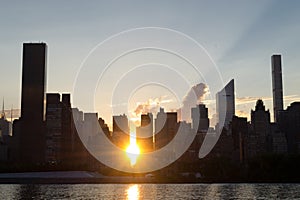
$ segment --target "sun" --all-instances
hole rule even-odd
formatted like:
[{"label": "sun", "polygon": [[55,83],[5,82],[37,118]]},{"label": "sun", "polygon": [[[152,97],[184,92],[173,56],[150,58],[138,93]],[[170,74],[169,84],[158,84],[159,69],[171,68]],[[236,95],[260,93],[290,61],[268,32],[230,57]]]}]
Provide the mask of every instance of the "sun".
[{"label": "sun", "polygon": [[136,128],[134,123],[131,119],[130,121],[130,141],[129,146],[125,149],[128,158],[130,159],[130,163],[132,167],[136,164],[138,156],[140,155],[140,150],[138,144],[137,146],[136,137],[136,132],[134,131]]},{"label": "sun", "polygon": [[135,141],[130,141],[130,145],[126,148],[126,153],[128,157],[130,160],[131,167],[132,166],[134,166],[136,164],[138,156],[139,156],[140,152],[140,150],[138,146]]}]

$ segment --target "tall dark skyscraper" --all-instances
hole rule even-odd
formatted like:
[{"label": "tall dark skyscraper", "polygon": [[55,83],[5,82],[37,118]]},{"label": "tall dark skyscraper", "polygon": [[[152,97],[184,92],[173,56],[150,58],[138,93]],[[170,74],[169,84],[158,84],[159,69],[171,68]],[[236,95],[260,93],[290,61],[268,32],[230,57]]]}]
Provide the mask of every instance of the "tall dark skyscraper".
[{"label": "tall dark skyscraper", "polygon": [[233,117],[235,114],[235,103],[234,84],[234,79],[232,79],[221,91],[216,94],[216,105],[218,121],[220,128],[219,126],[219,130],[222,130],[223,127],[228,128],[229,123],[231,122]]},{"label": "tall dark skyscraper", "polygon": [[278,122],[279,120],[279,112],[283,110],[283,95],[282,76],[281,57],[281,55],[272,55],[271,59],[272,71],[272,82],[273,96],[273,100],[274,118],[274,122]]},{"label": "tall dark skyscraper", "polygon": [[35,121],[44,121],[44,107],[46,79],[46,57],[47,47],[45,43],[23,43],[23,56],[22,79],[22,86],[21,109],[21,119],[31,119]]},{"label": "tall dark skyscraper", "polygon": [[44,147],[45,143],[44,138],[45,127],[44,122],[45,97],[46,75],[46,59],[47,45],[44,43],[23,43],[23,55],[22,78],[21,112],[20,125],[21,129],[20,130],[20,157],[24,162],[33,163],[42,162],[44,159]]}]

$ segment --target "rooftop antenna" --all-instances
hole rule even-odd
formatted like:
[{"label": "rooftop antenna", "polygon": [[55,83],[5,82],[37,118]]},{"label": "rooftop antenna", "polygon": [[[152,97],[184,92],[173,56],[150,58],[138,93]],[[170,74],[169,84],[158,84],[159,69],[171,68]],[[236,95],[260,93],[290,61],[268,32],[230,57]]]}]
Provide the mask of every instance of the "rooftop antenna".
[{"label": "rooftop antenna", "polygon": [[4,103],[4,98],[3,96],[3,100],[2,111],[2,116],[5,120],[6,117],[5,116]]},{"label": "rooftop antenna", "polygon": [[11,112],[11,122],[13,122],[12,119],[13,113],[12,115],[13,109],[13,105],[12,103]]}]

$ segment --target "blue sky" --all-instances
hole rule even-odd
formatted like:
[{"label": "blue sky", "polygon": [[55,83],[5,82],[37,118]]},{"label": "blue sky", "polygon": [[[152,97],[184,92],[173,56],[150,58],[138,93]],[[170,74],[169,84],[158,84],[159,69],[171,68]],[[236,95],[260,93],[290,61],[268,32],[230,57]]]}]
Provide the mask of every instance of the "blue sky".
[{"label": "blue sky", "polygon": [[[279,53],[283,55],[284,94],[287,98],[285,103],[286,107],[291,101],[300,100],[300,67],[300,41],[299,37],[300,33],[300,1],[294,0],[287,1],[265,0],[240,1],[131,1],[55,1],[0,1],[0,66],[1,72],[0,95],[5,98],[7,110],[13,104],[15,108],[20,108],[21,64],[22,42],[43,41],[48,44],[47,92],[72,92],[75,79],[81,64],[90,51],[99,43],[112,35],[128,29],[153,26],[173,29],[188,35],[193,38],[205,48],[215,62],[225,83],[234,77],[236,86],[237,108],[238,112],[246,116],[255,105],[255,99],[264,98],[268,108],[272,111],[271,90],[271,77],[270,58],[273,53]],[[211,106],[211,115],[215,111]]]}]

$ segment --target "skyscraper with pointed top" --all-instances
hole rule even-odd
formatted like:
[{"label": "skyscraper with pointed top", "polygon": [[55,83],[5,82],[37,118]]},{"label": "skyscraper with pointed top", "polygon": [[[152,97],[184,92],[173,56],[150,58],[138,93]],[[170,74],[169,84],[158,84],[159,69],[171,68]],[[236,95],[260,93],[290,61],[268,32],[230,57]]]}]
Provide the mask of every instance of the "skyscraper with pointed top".
[{"label": "skyscraper with pointed top", "polygon": [[5,110],[4,98],[3,97],[2,107],[2,111],[0,115],[0,138],[2,141],[4,135],[5,136],[11,135],[11,122],[8,121],[6,117]]},{"label": "skyscraper with pointed top", "polygon": [[232,120],[232,119],[235,114],[235,106],[234,79],[232,79],[221,91],[216,94],[216,107],[218,123],[219,127],[219,131],[223,131],[221,130],[225,127],[227,130],[229,125],[229,124]]}]

